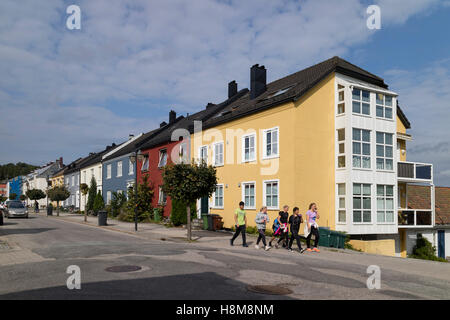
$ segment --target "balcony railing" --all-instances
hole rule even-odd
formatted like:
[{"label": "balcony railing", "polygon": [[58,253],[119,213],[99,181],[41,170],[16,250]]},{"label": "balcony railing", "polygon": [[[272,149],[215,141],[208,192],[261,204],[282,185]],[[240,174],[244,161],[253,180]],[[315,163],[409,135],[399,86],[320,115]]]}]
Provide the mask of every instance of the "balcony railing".
[{"label": "balcony railing", "polygon": [[429,227],[433,225],[432,216],[432,210],[427,210],[419,209],[421,210],[405,209],[400,209],[398,215],[398,227]]},{"label": "balcony railing", "polygon": [[429,164],[410,162],[398,162],[398,176],[399,180],[409,181],[413,181],[432,182],[433,180],[433,165]]}]

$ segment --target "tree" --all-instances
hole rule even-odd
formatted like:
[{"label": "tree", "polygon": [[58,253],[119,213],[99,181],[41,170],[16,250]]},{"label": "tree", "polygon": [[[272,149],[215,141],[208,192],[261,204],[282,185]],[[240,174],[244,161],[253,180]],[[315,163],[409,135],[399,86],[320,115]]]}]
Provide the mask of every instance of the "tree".
[{"label": "tree", "polygon": [[[134,217],[134,213],[135,207],[137,210],[138,221],[142,221],[148,218],[148,214],[152,211],[152,201],[154,194],[153,185],[150,183],[147,175],[144,175],[141,183],[137,187],[137,200],[136,197],[136,186],[133,186],[133,188],[130,188],[128,192],[128,201],[126,207],[128,212]],[[133,221],[133,219],[125,218],[129,220]]]},{"label": "tree", "polygon": [[87,206],[85,209],[85,210],[89,211],[93,210],[94,203],[97,193],[97,184],[94,176],[93,178],[92,176],[88,193],[88,197]]},{"label": "tree", "polygon": [[9,196],[9,200],[15,200],[17,198],[17,194],[15,193],[10,193]]},{"label": "tree", "polygon": [[80,186],[80,190],[85,199],[85,203],[84,218],[85,223],[87,220],[87,195],[89,191],[89,187],[86,183],[82,183]]},{"label": "tree", "polygon": [[70,192],[65,185],[61,185],[63,186],[56,186],[48,190],[47,193],[48,196],[51,201],[56,201],[57,203],[57,216],[59,216],[59,203],[60,201],[64,201],[70,197]]},{"label": "tree", "polygon": [[93,210],[97,215],[99,211],[105,208],[105,206],[104,201],[102,196],[101,191],[98,191],[98,192],[95,198],[93,206]]},{"label": "tree", "polygon": [[5,196],[1,195],[0,196],[0,202],[3,202],[7,200],[7,198]]},{"label": "tree", "polygon": [[43,199],[47,196],[46,195],[41,189],[31,189],[26,191],[26,195],[28,199],[36,201],[35,202],[35,207],[36,205],[38,200]]},{"label": "tree", "polygon": [[123,193],[113,192],[112,194],[112,198],[110,203],[111,209],[111,213],[113,217],[116,217],[119,213],[120,208],[122,208],[124,204],[125,204],[127,200],[125,195]]},{"label": "tree", "polygon": [[25,201],[26,200],[26,196],[22,194],[22,196],[21,194],[19,198],[21,201]]},{"label": "tree", "polygon": [[211,166],[207,166],[205,162],[198,164],[194,161],[190,164],[172,164],[163,168],[163,191],[172,198],[172,200],[180,201],[187,204],[187,233],[188,241],[191,241],[191,203],[203,197],[211,197],[216,188],[217,182],[216,169]]},{"label": "tree", "polygon": [[432,243],[427,240],[422,234],[418,234],[417,237],[416,244],[413,248],[413,252],[412,253],[409,257],[411,258],[429,260],[445,262],[447,262],[447,260],[440,258],[436,256],[436,247],[432,245]]},{"label": "tree", "polygon": [[[172,200],[172,210],[170,214],[170,219],[174,226],[184,225],[187,224],[187,204],[178,200]],[[194,201],[190,204],[191,212],[191,218],[194,218],[196,215],[196,201]]]}]

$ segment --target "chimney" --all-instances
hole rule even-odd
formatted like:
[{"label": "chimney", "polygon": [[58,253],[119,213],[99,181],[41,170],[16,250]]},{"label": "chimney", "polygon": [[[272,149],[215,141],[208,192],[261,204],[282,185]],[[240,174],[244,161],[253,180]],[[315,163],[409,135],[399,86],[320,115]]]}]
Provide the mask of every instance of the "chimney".
[{"label": "chimney", "polygon": [[167,125],[168,124],[164,121],[160,123],[160,128],[161,128]]},{"label": "chimney", "polygon": [[216,104],[209,102],[206,107],[206,109],[208,109],[216,105]]},{"label": "chimney", "polygon": [[176,112],[172,110],[169,113],[169,124],[173,124],[171,123],[175,122],[176,118]]},{"label": "chimney", "polygon": [[237,94],[238,90],[238,86],[235,80],[232,80],[234,81],[229,82],[228,87],[228,98],[230,98]]},{"label": "chimney", "polygon": [[134,138],[134,134],[129,134],[129,140],[133,139]]},{"label": "chimney", "polygon": [[62,168],[63,166],[63,157],[60,157],[59,160],[59,167]]},{"label": "chimney", "polygon": [[266,70],[264,66],[260,66],[256,63],[255,65],[251,67],[250,78],[250,99],[254,99],[266,91]]}]

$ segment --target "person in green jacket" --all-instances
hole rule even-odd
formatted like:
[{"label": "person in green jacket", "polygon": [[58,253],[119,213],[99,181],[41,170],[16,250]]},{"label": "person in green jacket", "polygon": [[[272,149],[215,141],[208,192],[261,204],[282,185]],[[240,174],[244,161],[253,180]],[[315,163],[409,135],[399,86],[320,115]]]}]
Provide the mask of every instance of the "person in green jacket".
[{"label": "person in green jacket", "polygon": [[246,213],[244,210],[244,206],[245,204],[242,200],[239,204],[239,209],[236,209],[235,214],[235,219],[236,231],[231,240],[230,241],[230,245],[233,246],[234,240],[238,237],[241,232],[242,234],[243,244],[243,247],[248,247],[247,243],[246,242],[246,228],[247,220]]}]

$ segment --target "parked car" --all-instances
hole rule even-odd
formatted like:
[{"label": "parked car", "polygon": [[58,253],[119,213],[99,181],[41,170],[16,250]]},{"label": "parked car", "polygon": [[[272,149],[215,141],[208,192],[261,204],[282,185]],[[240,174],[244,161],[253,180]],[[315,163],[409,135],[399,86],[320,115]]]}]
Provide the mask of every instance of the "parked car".
[{"label": "parked car", "polygon": [[6,204],[6,208],[3,210],[6,218],[17,217],[21,217],[28,218],[28,210],[23,204],[21,201],[10,201]]}]

